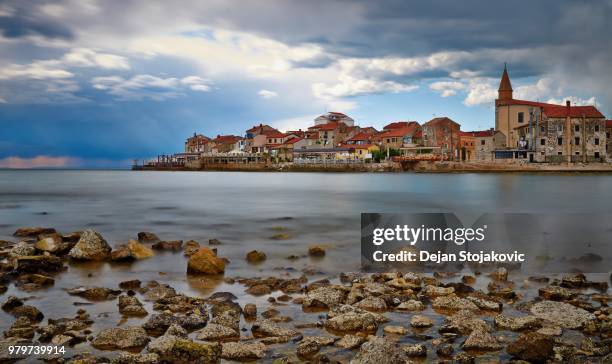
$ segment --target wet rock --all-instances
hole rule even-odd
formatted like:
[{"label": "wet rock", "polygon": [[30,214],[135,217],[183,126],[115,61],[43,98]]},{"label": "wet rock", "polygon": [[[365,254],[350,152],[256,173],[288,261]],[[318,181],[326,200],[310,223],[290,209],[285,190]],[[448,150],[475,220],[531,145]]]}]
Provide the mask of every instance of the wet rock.
[{"label": "wet rock", "polygon": [[19,274],[28,273],[51,273],[60,271],[64,269],[64,265],[62,259],[58,257],[50,255],[41,255],[37,256],[20,256],[13,259],[12,262],[14,271]]},{"label": "wet rock", "polygon": [[150,248],[146,247],[137,241],[135,240],[129,240],[127,245],[120,245],[116,247],[116,249],[111,252],[111,260],[116,261],[137,260],[149,258],[155,255]]},{"label": "wet rock", "polygon": [[391,364],[404,363],[407,359],[407,355],[393,343],[385,339],[376,337],[372,337],[370,340],[362,345],[360,350],[356,356],[350,361],[350,364]]},{"label": "wet rock", "polygon": [[178,337],[173,335],[163,335],[153,340],[147,345],[147,351],[158,354],[161,362],[169,362],[179,364],[202,363],[220,363],[222,348],[219,343],[197,343],[185,338]]},{"label": "wet rock", "polygon": [[425,328],[433,326],[433,321],[428,317],[421,315],[413,315],[410,321],[411,326],[417,328]]},{"label": "wet rock", "polygon": [[340,286],[326,286],[317,288],[307,293],[307,294],[302,303],[302,308],[330,308],[334,306],[339,305],[345,302],[347,296],[347,292],[345,288]]},{"label": "wet rock", "polygon": [[183,241],[181,240],[174,240],[170,241],[161,241],[157,242],[152,245],[152,249],[159,250],[179,251],[182,250]]},{"label": "wet rock", "polygon": [[506,349],[507,352],[514,357],[533,363],[545,363],[553,355],[553,341],[550,337],[536,333],[531,332],[520,335],[517,340],[509,344]]},{"label": "wet rock", "polygon": [[548,283],[550,280],[550,278],[545,276],[541,276],[539,275],[537,276],[532,276],[528,277],[528,281],[532,282],[541,283]]},{"label": "wet rock", "polygon": [[436,297],[432,303],[434,309],[454,311],[455,310],[460,310],[465,309],[474,311],[478,311],[480,309],[474,303],[466,299],[457,296],[453,294],[451,295]]},{"label": "wet rock", "polygon": [[380,297],[369,296],[353,305],[356,307],[370,311],[384,311],[388,308],[384,299]]},{"label": "wet rock", "polygon": [[298,356],[303,357],[309,357],[319,352],[322,347],[325,346],[332,345],[335,340],[333,337],[317,336],[311,336],[307,337],[304,337],[298,344],[296,352]]},{"label": "wet rock", "polygon": [[188,263],[187,272],[193,274],[220,274],[224,273],[225,263],[223,259],[217,257],[209,248],[204,247],[197,250],[194,254],[189,257]]},{"label": "wet rock", "polygon": [[156,364],[160,362],[160,357],[155,353],[133,354],[126,353],[122,353],[117,357],[112,359],[110,363],[113,364]]},{"label": "wet rock", "polygon": [[550,336],[561,336],[563,332],[561,327],[555,326],[548,326],[538,329],[536,332],[543,335]]},{"label": "wet rock", "polygon": [[210,244],[208,245],[220,245],[221,243],[218,239],[214,238],[210,239],[209,239],[208,243]]},{"label": "wet rock", "polygon": [[13,258],[17,257],[28,256],[32,256],[36,255],[36,248],[30,244],[24,241],[21,241],[11,248],[9,252],[9,257]]},{"label": "wet rock", "polygon": [[168,298],[172,297],[177,296],[175,289],[166,284],[157,284],[152,287],[148,287],[144,293],[145,301],[157,301]]},{"label": "wet rock", "polygon": [[496,339],[493,335],[486,331],[474,330],[470,334],[463,344],[463,348],[467,350],[495,351],[499,350],[503,347]]},{"label": "wet rock", "polygon": [[476,277],[469,275],[463,275],[461,281],[465,284],[471,285],[475,283],[476,283]]},{"label": "wet rock", "polygon": [[142,243],[152,243],[156,242],[160,240],[157,236],[157,235],[151,232],[139,232],[137,235],[137,240]]},{"label": "wet rock", "polygon": [[104,350],[114,350],[118,349],[122,350],[131,349],[140,349],[147,345],[149,338],[145,330],[140,327],[127,327],[125,328],[111,328],[100,331],[90,344],[96,348]]},{"label": "wet rock", "polygon": [[88,260],[101,261],[110,258],[111,248],[101,235],[92,229],[89,229],[82,232],[79,240],[74,247],[70,250],[69,255],[72,258],[78,260]]},{"label": "wet rock", "polygon": [[258,320],[252,325],[251,329],[253,336],[257,338],[268,337],[277,337],[292,338],[301,335],[297,331],[290,329],[283,328],[275,324],[269,320]]},{"label": "wet rock", "polygon": [[325,249],[319,246],[311,246],[313,247],[309,247],[308,252],[309,256],[314,257],[322,257],[326,255],[326,253]]},{"label": "wet rock", "polygon": [[475,304],[478,308],[483,310],[501,312],[503,308],[503,304],[500,302],[494,300],[484,294],[480,295],[472,295],[465,298]]},{"label": "wet rock", "polygon": [[474,331],[489,331],[489,327],[487,323],[476,315],[473,310],[461,310],[453,315],[446,318],[445,323],[439,330],[442,333],[452,333],[464,335],[468,335]]},{"label": "wet rock", "polygon": [[571,288],[582,288],[587,286],[587,280],[585,275],[581,273],[576,273],[578,274],[572,274],[566,275],[562,277],[561,285],[562,287]]},{"label": "wet rock", "polygon": [[145,309],[140,301],[136,297],[132,296],[119,296],[118,304],[119,310],[122,315],[129,316],[145,316],[149,313]]},{"label": "wet rock", "polygon": [[38,235],[47,234],[52,234],[57,232],[54,228],[42,227],[24,227],[18,229],[14,232],[13,236],[20,237],[37,237]]},{"label": "wet rock", "polygon": [[491,281],[487,286],[488,292],[489,290],[489,295],[506,299],[513,299],[517,296],[513,288],[513,282],[505,281]]},{"label": "wet rock", "polygon": [[139,289],[141,285],[141,281],[136,279],[134,280],[123,281],[119,283],[119,288],[127,290],[132,289],[132,290]]},{"label": "wet rock", "polygon": [[453,287],[440,287],[431,285],[427,285],[423,291],[423,294],[427,296],[432,297],[446,296],[454,293],[455,291]]},{"label": "wet rock", "polygon": [[64,252],[68,250],[72,247],[72,244],[64,243],[61,235],[57,234],[51,234],[40,238],[35,245],[35,248],[40,251],[47,252],[54,254]]},{"label": "wet rock", "polygon": [[366,341],[362,336],[347,334],[348,335],[344,335],[341,339],[336,342],[335,341],[335,346],[346,349],[353,349],[358,347]]},{"label": "wet rock", "polygon": [[291,235],[287,233],[279,233],[271,236],[270,239],[275,240],[286,240],[291,239]]},{"label": "wet rock", "polygon": [[508,272],[506,268],[502,267],[500,267],[495,271],[489,274],[490,277],[495,280],[503,282],[507,281],[508,277]]},{"label": "wet rock", "polygon": [[439,357],[450,357],[454,354],[454,350],[453,346],[449,343],[442,343],[436,348],[436,352]]},{"label": "wet rock", "polygon": [[0,340],[0,362],[5,363],[12,363],[16,362],[21,359],[26,359],[28,356],[25,354],[15,354],[14,349],[11,351],[8,349],[17,345],[31,345],[31,341],[29,339],[25,339],[13,337],[8,338]]},{"label": "wet rock", "polygon": [[197,241],[191,240],[190,240],[185,243],[184,248],[184,255],[186,256],[190,256],[194,254],[200,249],[200,245]]},{"label": "wet rock", "polygon": [[511,317],[503,315],[497,315],[494,320],[495,326],[500,329],[516,331],[520,331],[524,330],[537,328],[541,326],[540,319],[534,316]]},{"label": "wet rock", "polygon": [[202,307],[184,315],[176,315],[166,312],[151,315],[148,319],[142,326],[145,330],[153,335],[161,335],[171,326],[175,324],[180,326],[189,331],[196,330],[204,327],[208,321],[208,313],[202,311]]},{"label": "wet rock", "polygon": [[8,337],[12,337],[28,339],[33,339],[35,332],[34,328],[29,318],[23,316],[16,319],[16,321],[12,324],[8,330],[4,331],[4,336],[8,338]]},{"label": "wet rock", "polygon": [[270,287],[270,286],[263,284],[259,284],[249,287],[245,292],[247,293],[256,296],[260,296],[270,294],[272,291]]},{"label": "wet rock", "polygon": [[385,334],[396,335],[404,335],[408,332],[406,328],[402,326],[401,326],[388,325],[383,328],[383,330]]},{"label": "wet rock", "polygon": [[473,364],[476,362],[475,361],[474,357],[469,354],[465,352],[460,352],[455,355],[454,360],[457,364]]},{"label": "wet rock", "polygon": [[126,245],[122,244],[115,247],[115,249],[111,251],[110,259],[113,261],[126,261],[133,260],[133,258],[129,249]]},{"label": "wet rock", "polygon": [[531,308],[531,312],[534,316],[552,323],[563,328],[574,329],[578,329],[584,327],[589,322],[595,320],[595,316],[587,311],[564,302],[550,301],[542,301],[534,304]]},{"label": "wet rock", "polygon": [[112,300],[116,298],[122,291],[113,289],[101,287],[77,287],[67,290],[68,294],[77,296],[85,298],[91,301],[95,301]]},{"label": "wet rock", "polygon": [[555,300],[553,301],[562,300],[568,300],[576,296],[576,294],[568,289],[558,286],[546,286],[548,287],[543,287],[538,290],[539,296],[547,300]]},{"label": "wet rock", "polygon": [[325,327],[331,330],[341,332],[372,332],[376,331],[379,325],[387,321],[385,317],[381,315],[347,305],[345,305],[332,309],[328,314],[328,318],[325,323]]},{"label": "wet rock", "polygon": [[255,250],[254,250],[247,253],[246,258],[247,262],[252,263],[256,263],[263,262],[267,257],[265,253]]},{"label": "wet rock", "polygon": [[218,324],[213,323],[209,323],[206,327],[197,332],[197,339],[204,341],[218,341],[239,340],[240,336],[239,332],[233,328]]},{"label": "wet rock", "polygon": [[26,305],[21,305],[10,310],[10,314],[17,318],[22,317],[26,317],[32,322],[41,322],[44,317],[43,313],[34,306]]},{"label": "wet rock", "polygon": [[175,324],[171,324],[168,328],[164,334],[165,335],[171,335],[179,337],[186,338],[188,337],[188,333],[184,328],[179,325]]},{"label": "wet rock", "polygon": [[247,304],[244,306],[243,313],[246,319],[247,318],[255,318],[257,315],[257,308],[255,304]]},{"label": "wet rock", "polygon": [[1,306],[2,310],[6,311],[10,311],[15,308],[24,305],[23,300],[17,297],[13,296],[8,296],[6,300],[3,302]]},{"label": "wet rock", "polygon": [[408,311],[420,311],[425,309],[425,305],[420,301],[414,300],[409,300],[399,304],[396,308],[397,310]]},{"label": "wet rock", "polygon": [[221,358],[228,360],[245,361],[260,359],[264,358],[266,350],[266,345],[260,342],[244,343],[246,342],[227,342],[222,344],[222,349]]},{"label": "wet rock", "polygon": [[421,344],[412,344],[410,345],[406,345],[402,347],[402,349],[407,356],[412,357],[423,357],[427,356],[427,349],[425,345]]}]

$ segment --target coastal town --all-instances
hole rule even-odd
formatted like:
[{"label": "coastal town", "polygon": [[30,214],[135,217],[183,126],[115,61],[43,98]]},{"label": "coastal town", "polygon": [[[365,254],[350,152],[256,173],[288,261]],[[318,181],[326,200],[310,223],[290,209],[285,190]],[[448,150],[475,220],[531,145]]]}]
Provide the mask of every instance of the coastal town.
[{"label": "coastal town", "polygon": [[507,67],[504,66],[495,103],[494,127],[485,130],[463,131],[460,122],[443,115],[422,123],[415,121],[393,121],[378,130],[371,126],[359,126],[353,118],[341,112],[328,112],[315,118],[312,126],[304,130],[281,131],[262,122],[246,130],[244,135],[219,135],[211,137],[196,133],[186,139],[183,152],[158,157],[141,165],[135,162],[134,169],[253,170],[271,168],[280,169],[297,166],[340,169],[357,166],[364,170],[374,170],[379,165],[395,165],[396,169],[414,169],[415,165],[425,163],[432,165],[450,163],[461,167],[478,166],[486,168],[565,165],[581,168],[589,165],[608,166],[612,159],[612,120],[608,120],[594,105],[572,105],[569,100],[563,105],[515,99]]}]

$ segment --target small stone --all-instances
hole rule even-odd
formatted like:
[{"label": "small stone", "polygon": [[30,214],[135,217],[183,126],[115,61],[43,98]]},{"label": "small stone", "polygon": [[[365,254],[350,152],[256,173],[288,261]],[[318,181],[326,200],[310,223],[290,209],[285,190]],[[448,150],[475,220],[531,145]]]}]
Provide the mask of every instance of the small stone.
[{"label": "small stone", "polygon": [[255,250],[254,250],[247,253],[246,258],[247,262],[252,263],[257,263],[262,262],[267,259],[266,258],[266,254],[262,252]]},{"label": "small stone", "polygon": [[474,303],[466,299],[457,296],[453,294],[451,295],[436,297],[433,302],[431,306],[435,309],[452,311],[465,309],[469,310],[478,311],[479,309]]},{"label": "small stone", "polygon": [[541,326],[540,321],[537,317],[533,316],[511,317],[502,315],[497,315],[494,320],[495,326],[500,329],[518,331],[536,328]]},{"label": "small stone", "polygon": [[428,317],[421,315],[413,315],[410,321],[411,326],[417,328],[424,328],[433,326],[433,321]]},{"label": "small stone", "polygon": [[425,305],[420,301],[414,300],[410,300],[400,303],[396,308],[397,310],[408,311],[420,311],[425,309]]},{"label": "small stone", "polygon": [[150,247],[155,250],[164,250],[175,251],[179,251],[182,249],[183,241],[181,240],[173,240],[171,241],[159,241],[155,243]]},{"label": "small stone", "polygon": [[246,318],[255,318],[257,315],[257,308],[255,304],[246,304],[243,309],[243,314],[245,317]]},{"label": "small stone", "polygon": [[440,287],[431,285],[427,285],[422,293],[426,295],[426,296],[433,297],[446,296],[454,293],[455,291],[453,287]]},{"label": "small stone", "polygon": [[129,327],[125,328],[113,328],[101,330],[92,342],[91,345],[99,349],[106,350],[114,350],[118,349],[122,350],[129,349],[138,349],[144,347],[149,342],[149,338],[144,329],[140,327]]},{"label": "small stone", "polygon": [[508,277],[508,272],[506,268],[502,267],[500,267],[489,275],[492,279],[503,282],[507,281]]},{"label": "small stone", "polygon": [[558,286],[546,286],[548,287],[543,287],[538,290],[539,296],[547,300],[551,300],[555,301],[560,300],[568,300],[576,296],[576,294],[568,289]]},{"label": "small stone", "polygon": [[243,361],[247,361],[260,359],[264,358],[266,350],[266,345],[260,342],[244,343],[246,342],[227,342],[222,344],[222,351],[221,358],[228,360]]},{"label": "small stone", "polygon": [[209,239],[209,245],[220,245],[221,243],[218,239],[214,238],[213,239]]},{"label": "small stone", "polygon": [[402,326],[398,326],[388,325],[383,328],[383,330],[386,334],[397,335],[404,335],[407,333],[407,329],[406,328]]},{"label": "small stone", "polygon": [[464,275],[461,280],[462,282],[466,284],[471,285],[475,283],[476,283],[476,277],[469,275]]},{"label": "small stone", "polygon": [[42,227],[24,227],[18,229],[14,232],[13,236],[20,237],[37,237],[38,235],[47,234],[52,234],[57,232],[54,228]]},{"label": "small stone", "polygon": [[3,311],[10,311],[15,308],[24,305],[23,300],[14,296],[8,296],[6,300],[3,303],[1,307]]},{"label": "small stone", "polygon": [[437,347],[436,352],[438,356],[445,357],[450,357],[453,355],[454,349],[452,345],[448,343],[442,343]]},{"label": "small stone", "polygon": [[386,301],[380,297],[369,296],[360,301],[353,306],[370,311],[383,311],[387,309]]},{"label": "small stone", "polygon": [[157,235],[151,232],[138,232],[137,237],[138,241],[142,243],[152,243],[156,242],[160,240],[157,236]]},{"label": "small stone", "polygon": [[533,363],[545,363],[553,354],[553,341],[551,337],[536,333],[530,332],[520,335],[517,340],[509,344],[506,349],[507,352],[514,357]]},{"label": "small stone", "polygon": [[326,253],[325,249],[319,246],[311,246],[313,247],[309,247],[308,252],[309,255],[313,257],[322,257],[326,255]]},{"label": "small stone", "polygon": [[111,248],[101,235],[92,229],[89,229],[82,232],[79,240],[74,247],[70,250],[69,254],[71,258],[79,260],[90,260],[99,261],[108,259],[110,256]]},{"label": "small stone", "polygon": [[313,337],[304,337],[298,344],[296,351],[298,356],[303,357],[309,357],[319,352],[321,347],[334,344],[335,339],[332,337],[317,336]]},{"label": "small stone", "polygon": [[425,345],[421,344],[414,344],[410,345],[406,345],[402,347],[403,351],[410,357],[423,357],[427,356],[427,349]]},{"label": "small stone", "polygon": [[363,343],[366,341],[363,337],[355,335],[348,334],[344,336],[341,339],[335,343],[335,346],[346,349],[353,349],[358,347]]},{"label": "small stone", "polygon": [[135,280],[131,280],[125,281],[119,283],[119,287],[122,289],[132,289],[132,290],[140,288],[141,284],[141,281],[136,279]]},{"label": "small stone", "polygon": [[271,288],[267,285],[263,284],[260,284],[249,287],[246,291],[246,293],[256,296],[260,296],[270,294],[271,292]]},{"label": "small stone", "polygon": [[194,254],[200,249],[200,245],[197,241],[191,240],[190,240],[185,243],[184,248],[184,255],[186,256],[190,256]]},{"label": "small stone", "polygon": [[470,334],[463,344],[463,349],[469,349],[487,351],[495,351],[500,350],[503,346],[497,341],[495,337],[486,331],[474,330]]},{"label": "small stone", "polygon": [[224,273],[225,265],[225,261],[222,259],[217,257],[209,248],[203,247],[204,248],[199,248],[197,252],[190,256],[188,262],[188,267],[187,272],[194,274],[219,274]]},{"label": "small stone", "polygon": [[358,354],[351,360],[350,364],[385,364],[406,363],[407,356],[404,351],[399,348],[392,342],[383,338],[373,337],[370,340],[362,345]]},{"label": "small stone", "polygon": [[44,317],[43,313],[34,306],[26,305],[22,305],[12,309],[10,312],[11,315],[18,318],[23,316],[27,317],[30,321],[34,322],[38,322],[42,321]]}]

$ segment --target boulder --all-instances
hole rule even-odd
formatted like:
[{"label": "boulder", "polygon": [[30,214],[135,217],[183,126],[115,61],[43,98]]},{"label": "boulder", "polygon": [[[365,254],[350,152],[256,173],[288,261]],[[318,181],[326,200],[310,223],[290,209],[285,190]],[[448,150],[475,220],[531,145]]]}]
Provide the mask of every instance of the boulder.
[{"label": "boulder", "polygon": [[345,288],[340,286],[323,286],[308,292],[302,303],[302,308],[330,308],[337,305],[343,304],[345,301],[347,296],[347,292]]},{"label": "boulder", "polygon": [[132,257],[137,260],[149,258],[154,256],[153,252],[150,248],[146,247],[137,241],[135,240],[129,240],[127,245]]},{"label": "boulder", "polygon": [[10,314],[17,318],[22,317],[26,317],[32,322],[39,322],[43,320],[44,316],[42,312],[34,306],[26,305],[21,305],[10,310]]},{"label": "boulder", "polygon": [[50,255],[40,255],[36,256],[20,256],[13,259],[12,262],[14,271],[19,274],[26,273],[42,273],[57,272],[64,269],[64,265],[62,259],[58,257]]},{"label": "boulder", "polygon": [[140,327],[130,327],[122,328],[114,327],[116,328],[105,329],[99,332],[91,344],[95,348],[103,350],[121,350],[140,349],[147,345],[149,338],[145,330]]},{"label": "boulder", "polygon": [[407,361],[407,356],[404,351],[399,349],[394,343],[383,338],[373,337],[370,340],[362,345],[358,353],[350,362],[350,364],[392,364],[403,363]]},{"label": "boulder", "polygon": [[595,316],[587,311],[567,303],[554,301],[542,301],[536,303],[532,306],[530,311],[534,316],[552,323],[563,328],[574,329],[579,329],[584,327],[589,322],[595,320]]},{"label": "boulder", "polygon": [[69,252],[69,256],[76,260],[91,260],[98,261],[107,260],[110,256],[111,248],[101,235],[92,229],[88,229],[83,231],[78,242],[76,244]]},{"label": "boulder", "polygon": [[299,357],[310,357],[319,352],[322,347],[325,346],[332,345],[336,339],[332,337],[320,336],[309,336],[303,338],[298,344],[296,352]]},{"label": "boulder", "polygon": [[159,241],[159,239],[156,234],[155,234],[151,232],[138,232],[137,237],[138,241],[144,243],[153,243]]},{"label": "boulder", "polygon": [[503,347],[492,334],[486,331],[477,330],[473,330],[463,344],[463,348],[467,350],[494,351],[500,350]]},{"label": "boulder", "polygon": [[281,327],[275,324],[269,320],[258,320],[252,325],[251,329],[253,336],[257,338],[273,337],[292,338],[300,335],[300,333],[294,330]]},{"label": "boulder", "polygon": [[187,272],[193,274],[220,274],[224,273],[225,265],[225,261],[215,255],[213,251],[206,247],[202,247],[197,250],[194,254],[189,257],[188,263]]},{"label": "boulder", "polygon": [[387,320],[384,316],[347,305],[345,305],[332,309],[328,314],[328,318],[325,323],[325,327],[333,331],[342,332],[375,332],[380,324],[386,322]]},{"label": "boulder", "polygon": [[136,297],[123,295],[119,297],[118,304],[119,311],[122,315],[129,316],[145,316],[148,314],[140,301]]},{"label": "boulder", "polygon": [[254,250],[247,253],[246,258],[247,262],[252,263],[256,263],[263,262],[267,257],[265,253],[255,250]]},{"label": "boulder", "polygon": [[549,336],[542,335],[538,333],[530,332],[518,336],[517,340],[509,344],[506,349],[509,354],[516,358],[527,361],[531,363],[546,363],[553,354],[553,339]]},{"label": "boulder", "polygon": [[370,311],[384,311],[388,308],[384,299],[380,297],[369,296],[353,305],[355,307],[363,309]]},{"label": "boulder", "polygon": [[411,326],[417,328],[425,328],[433,326],[433,322],[429,317],[421,315],[413,315],[410,321]]},{"label": "boulder", "polygon": [[474,331],[489,331],[490,329],[487,323],[482,319],[475,315],[474,311],[468,310],[461,310],[450,316],[445,319],[445,324],[439,328],[440,333],[451,333],[464,335],[468,335]]},{"label": "boulder", "polygon": [[52,254],[64,252],[71,247],[71,244],[66,244],[64,243],[61,235],[57,234],[51,234],[42,237],[36,242],[35,247],[37,250],[51,253]]},{"label": "boulder", "polygon": [[226,360],[243,361],[250,361],[264,358],[266,350],[266,345],[260,342],[253,342],[249,343],[243,342],[227,342],[222,344],[222,349],[221,358]]},{"label": "boulder", "polygon": [[538,328],[541,326],[540,319],[534,316],[529,315],[520,317],[514,317],[506,316],[501,314],[496,316],[494,320],[495,326],[499,329],[509,330],[514,331],[520,331],[530,329]]},{"label": "boulder", "polygon": [[219,343],[200,343],[192,341],[186,338],[179,337],[174,335],[163,335],[151,341],[147,347],[148,352],[155,353],[159,355],[160,362],[170,362],[176,364],[207,363],[213,364],[220,363],[222,348]]},{"label": "boulder", "polygon": [[459,297],[452,293],[451,295],[436,297],[432,303],[433,308],[435,309],[453,311],[465,309],[474,311],[478,311],[480,309],[474,303],[466,299]]},{"label": "boulder", "polygon": [[20,237],[37,237],[38,235],[45,234],[49,234],[56,233],[56,230],[54,228],[42,227],[25,227],[17,229],[14,233],[13,236]]},{"label": "boulder", "polygon": [[538,290],[539,296],[546,300],[550,300],[557,301],[567,300],[571,299],[576,296],[576,293],[566,288],[558,286],[546,286],[548,287],[543,287]]},{"label": "boulder", "polygon": [[162,250],[179,251],[182,249],[183,241],[181,240],[173,240],[171,241],[161,241],[157,242],[152,245],[152,249],[158,250]]},{"label": "boulder", "polygon": [[240,337],[240,333],[233,328],[220,324],[216,324],[211,322],[206,326],[202,329],[197,332],[197,339],[204,341],[221,341],[238,340]]}]

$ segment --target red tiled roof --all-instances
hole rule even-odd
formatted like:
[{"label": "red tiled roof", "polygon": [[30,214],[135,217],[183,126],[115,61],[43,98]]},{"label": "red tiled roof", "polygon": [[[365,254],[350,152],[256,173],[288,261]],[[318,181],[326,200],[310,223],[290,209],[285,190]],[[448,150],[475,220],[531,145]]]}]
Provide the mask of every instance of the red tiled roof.
[{"label": "red tiled roof", "polygon": [[433,125],[449,121],[457,125],[459,125],[458,123],[447,117],[437,117],[432,119],[423,125]]},{"label": "red tiled roof", "polygon": [[330,122],[328,123],[315,126],[317,127],[315,128],[321,131],[328,131],[337,129],[339,127],[339,123],[337,122]]},{"label": "red tiled roof", "polygon": [[413,135],[413,137],[418,130],[419,126],[417,122],[406,127],[404,127],[382,131],[382,132],[377,136],[381,138],[392,137],[403,137],[407,135]]},{"label": "red tiled roof", "polygon": [[361,131],[368,134],[374,134],[378,132],[374,127],[368,126],[370,127],[363,127],[362,126]]},{"label": "red tiled roof", "polygon": [[284,142],[283,144],[287,145],[290,144],[294,144],[299,141],[303,139],[299,137],[294,137]]},{"label": "red tiled roof", "polygon": [[[514,105],[525,105],[539,107],[543,110],[547,117],[578,117],[603,118],[604,116],[596,107],[591,105],[585,106],[570,106],[569,109],[566,105],[561,105],[530,101],[513,99],[511,100],[497,100],[497,106]],[[570,113],[568,115],[568,108]]]},{"label": "red tiled roof", "polygon": [[386,130],[393,129],[404,128],[409,126],[412,124],[419,124],[415,121],[396,121],[398,122],[393,122],[387,125],[382,129]]},{"label": "red tiled roof", "polygon": [[240,138],[242,137],[231,135],[219,135],[212,141],[219,144],[230,143],[235,143],[243,138]]},{"label": "red tiled roof", "polygon": [[612,120],[606,120],[605,123],[606,123],[605,127],[608,128],[612,128]]},{"label": "red tiled roof", "polygon": [[275,130],[264,131],[262,134],[266,136],[268,138],[282,138],[286,136],[285,134],[275,129]]},{"label": "red tiled roof", "polygon": [[352,141],[362,141],[369,140],[372,136],[373,135],[364,132],[360,132],[351,138],[347,140]]},{"label": "red tiled roof", "polygon": [[460,131],[459,134],[460,136],[473,137],[489,137],[494,135],[496,131],[492,130],[486,130],[484,131]]}]

